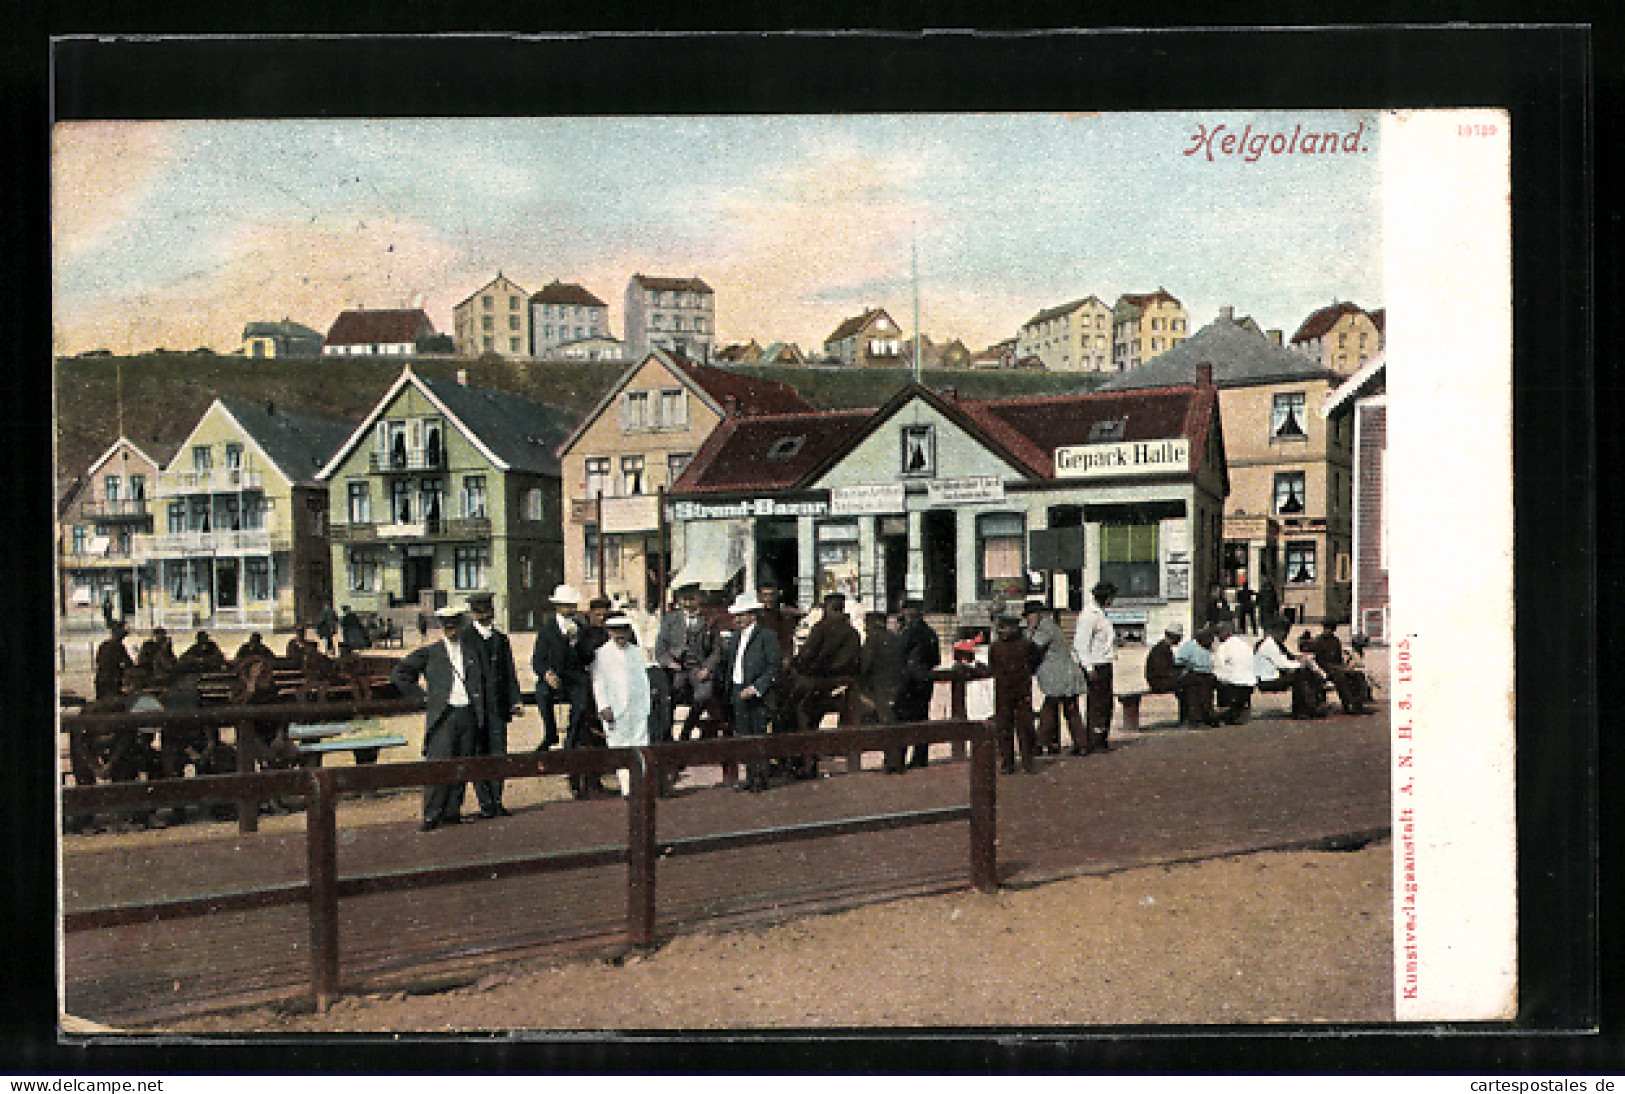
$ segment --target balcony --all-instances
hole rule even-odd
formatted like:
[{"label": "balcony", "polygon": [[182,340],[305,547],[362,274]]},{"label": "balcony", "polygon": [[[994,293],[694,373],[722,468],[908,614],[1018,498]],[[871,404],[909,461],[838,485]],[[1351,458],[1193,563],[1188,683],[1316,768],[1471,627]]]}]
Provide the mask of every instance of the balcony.
[{"label": "balcony", "polygon": [[256,471],[250,471],[237,468],[224,468],[199,471],[167,471],[159,474],[159,493],[169,495],[195,493],[251,491],[263,489],[263,473]]},{"label": "balcony", "polygon": [[122,547],[115,542],[98,543],[103,537],[92,537],[77,551],[70,545],[64,545],[60,557],[61,567],[78,569],[95,568],[129,568],[136,560],[134,541],[141,537],[133,537],[131,545]]},{"label": "balcony", "polygon": [[152,511],[148,499],[128,499],[88,501],[80,506],[80,518],[87,521],[96,520],[108,521],[117,520],[132,520],[137,521],[149,518]]},{"label": "balcony", "polygon": [[250,530],[192,531],[153,533],[134,537],[134,556],[140,560],[171,557],[266,554],[273,551],[290,549],[291,540],[288,534],[272,527]]},{"label": "balcony", "polygon": [[438,472],[449,470],[444,451],[423,449],[409,451],[399,454],[387,455],[374,452],[369,455],[369,472],[376,473]]},{"label": "balcony", "polygon": [[329,532],[332,542],[340,544],[408,542],[425,543],[449,543],[488,539],[491,534],[491,521],[486,517],[441,520],[430,522],[379,524],[333,524]]}]

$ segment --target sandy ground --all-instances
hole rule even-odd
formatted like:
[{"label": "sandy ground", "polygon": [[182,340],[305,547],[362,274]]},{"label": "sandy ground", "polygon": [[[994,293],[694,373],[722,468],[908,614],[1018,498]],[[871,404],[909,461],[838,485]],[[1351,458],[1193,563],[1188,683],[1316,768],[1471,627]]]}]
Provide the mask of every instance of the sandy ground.
[{"label": "sandy ground", "polygon": [[165,1029],[201,1033],[264,1033],[603,1030],[976,1026],[1005,1027],[1188,1023],[1383,1022],[1392,1018],[1389,899],[1391,854],[1386,842],[1348,853],[1268,853],[1065,880],[991,895],[963,893],[900,901],[749,930],[685,935],[648,954],[550,964],[520,963],[468,986],[433,994],[344,997],[324,1014],[266,1007],[187,1020]]}]

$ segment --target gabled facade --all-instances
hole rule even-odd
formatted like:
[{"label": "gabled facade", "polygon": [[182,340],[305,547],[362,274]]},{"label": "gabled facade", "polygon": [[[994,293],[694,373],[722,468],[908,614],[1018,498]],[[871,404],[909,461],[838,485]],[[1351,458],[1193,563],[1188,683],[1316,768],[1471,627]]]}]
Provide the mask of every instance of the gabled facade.
[{"label": "gabled facade", "polygon": [[1113,361],[1116,371],[1126,371],[1150,360],[1182,343],[1189,335],[1189,319],[1183,304],[1161,287],[1156,292],[1147,294],[1125,294],[1119,297],[1113,311]]},{"label": "gabled facade", "polygon": [[245,326],[242,338],[242,354],[247,358],[313,359],[320,356],[323,340],[322,334],[301,324],[285,319],[279,322],[251,322]]},{"label": "gabled facade", "polygon": [[299,414],[235,399],[216,399],[159,475],[152,497],[153,532],[134,537],[137,560],[152,569],[157,584],[152,622],[169,627],[252,627],[273,630],[311,622],[330,601],[326,487],[316,480],[316,472],[352,427],[351,423]]},{"label": "gabled facade", "polygon": [[1387,552],[1387,511],[1385,489],[1387,448],[1385,356],[1379,355],[1328,395],[1320,413],[1326,420],[1336,415],[1349,415],[1353,441],[1352,540],[1353,544],[1352,629],[1383,645],[1390,642],[1389,609],[1390,603]]},{"label": "gabled facade", "polygon": [[554,449],[567,430],[563,414],[508,393],[419,376],[408,367],[320,470],[320,479],[327,485],[332,538],[330,565],[337,602],[414,625],[418,615],[483,592],[492,594],[499,622],[504,629],[530,629],[562,575],[559,471]]},{"label": "gabled facade", "polygon": [[657,349],[629,368],[558,449],[563,478],[564,507],[564,579],[582,591],[596,590],[641,608],[658,610],[663,598],[663,575],[670,576],[656,500],[682,473],[691,458],[724,417],[810,410],[810,405],[786,384],[742,376]]},{"label": "gabled facade", "polygon": [[1350,611],[1351,553],[1352,434],[1346,412],[1322,419],[1315,411],[1340,378],[1310,359],[1221,317],[1163,356],[1106,383],[1101,391],[1127,391],[1190,383],[1200,365],[1211,365],[1220,400],[1233,485],[1224,517],[1224,558],[1219,582],[1229,589],[1246,582],[1256,590],[1271,581],[1287,614],[1298,623],[1347,618]]},{"label": "gabled facade", "polygon": [[625,340],[630,358],[640,362],[651,349],[663,349],[702,363],[710,362],[713,354],[715,334],[715,294],[702,279],[659,277],[636,273],[629,279],[624,298]]},{"label": "gabled facade", "polygon": [[136,537],[153,532],[153,496],[160,472],[160,463],[122,436],[86,470],[60,505],[58,524],[58,610],[64,629],[100,629],[108,616],[131,621],[147,614],[152,605],[151,571],[142,567],[135,552]]},{"label": "gabled facade", "polygon": [[[556,348],[566,345],[583,345],[589,341],[600,342],[613,341],[610,335],[607,305],[581,285],[554,280],[530,298],[530,354],[538,358],[553,355]],[[584,357],[595,361],[600,357]]]},{"label": "gabled facade", "polygon": [[1191,595],[1217,569],[1217,532],[1228,483],[1216,392],[1206,383],[1151,393],[974,400],[909,384],[879,410],[819,412],[728,420],[714,433],[673,491],[669,507],[680,564],[709,559],[739,544],[746,586],[772,580],[803,606],[834,590],[872,609],[895,611],[905,598],[921,598],[928,609],[977,620],[1031,595],[1047,596],[1055,606],[1077,608],[1084,588],[1103,578],[1115,581],[1122,591],[1115,616],[1127,635],[1191,619],[1200,602]]},{"label": "gabled facade", "polygon": [[824,347],[825,355],[847,366],[898,368],[903,364],[903,333],[884,308],[868,308],[860,315],[846,319],[825,339]]},{"label": "gabled facade", "polygon": [[1339,302],[1311,313],[1291,338],[1292,347],[1340,376],[1347,377],[1361,369],[1369,361],[1380,355],[1384,344],[1383,322],[1384,311],[1370,313],[1350,302]]},{"label": "gabled facade", "polygon": [[1023,325],[1017,339],[1018,357],[1038,357],[1048,371],[1082,371],[1103,372],[1112,371],[1113,309],[1098,297],[1093,295],[1037,313]]},{"label": "gabled facade", "polygon": [[322,344],[322,355],[327,356],[380,356],[409,357],[417,354],[419,344],[433,338],[436,332],[426,313],[421,309],[351,309],[341,313],[330,328]]},{"label": "gabled facade", "polygon": [[455,352],[461,357],[474,358],[490,354],[506,359],[519,359],[531,356],[531,317],[528,292],[499,271],[493,279],[453,307]]}]

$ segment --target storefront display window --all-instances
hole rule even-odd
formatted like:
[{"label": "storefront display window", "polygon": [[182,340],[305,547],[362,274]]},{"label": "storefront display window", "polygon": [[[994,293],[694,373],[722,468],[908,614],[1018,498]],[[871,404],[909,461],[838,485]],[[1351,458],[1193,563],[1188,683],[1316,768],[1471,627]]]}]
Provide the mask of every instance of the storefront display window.
[{"label": "storefront display window", "polygon": [[832,593],[843,593],[851,600],[860,600],[860,581],[858,528],[855,520],[819,524],[817,531],[817,585],[819,598]]},{"label": "storefront display window", "polygon": [[978,595],[981,600],[1019,600],[1025,597],[1027,590],[1025,552],[1025,516],[1018,513],[1008,514],[984,514],[977,517],[978,556],[980,560]]},{"label": "storefront display window", "polygon": [[1119,598],[1145,598],[1159,596],[1158,524],[1122,524],[1101,526],[1100,578],[1117,586]]}]

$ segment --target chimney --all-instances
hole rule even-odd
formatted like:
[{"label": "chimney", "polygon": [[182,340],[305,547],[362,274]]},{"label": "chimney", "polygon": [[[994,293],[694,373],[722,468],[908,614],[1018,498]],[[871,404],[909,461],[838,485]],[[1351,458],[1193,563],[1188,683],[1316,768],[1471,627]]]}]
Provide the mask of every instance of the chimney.
[{"label": "chimney", "polygon": [[740,416],[740,407],[738,398],[733,395],[727,395],[724,400],[725,417],[730,418],[735,418]]},{"label": "chimney", "polygon": [[946,400],[950,402],[957,402],[957,386],[949,386],[940,389],[940,395]]},{"label": "chimney", "polygon": [[273,400],[268,399],[265,404],[265,411],[268,416],[274,416],[275,412],[275,406]]},{"label": "chimney", "polygon": [[1283,345],[1283,329],[1269,329],[1265,332],[1269,339],[1275,346],[1279,347]]},{"label": "chimney", "polygon": [[1220,318],[1229,322],[1234,322],[1234,310],[1233,306],[1224,306],[1219,309]]},{"label": "chimney", "polygon": [[468,375],[466,369],[458,369],[456,375],[456,380],[459,386],[468,387]]},{"label": "chimney", "polygon": [[1213,374],[1213,365],[1209,362],[1199,362],[1196,366],[1196,384],[1198,388],[1210,388],[1214,387]]}]

